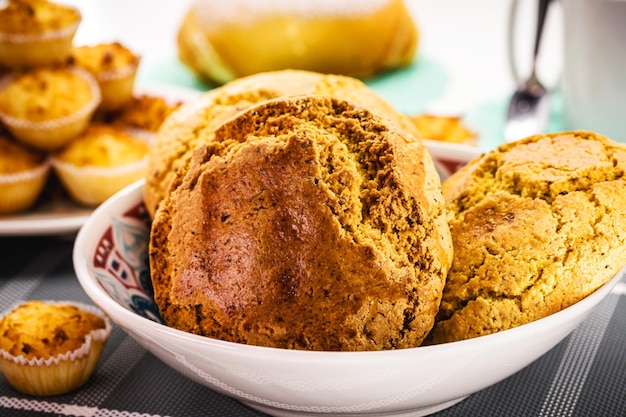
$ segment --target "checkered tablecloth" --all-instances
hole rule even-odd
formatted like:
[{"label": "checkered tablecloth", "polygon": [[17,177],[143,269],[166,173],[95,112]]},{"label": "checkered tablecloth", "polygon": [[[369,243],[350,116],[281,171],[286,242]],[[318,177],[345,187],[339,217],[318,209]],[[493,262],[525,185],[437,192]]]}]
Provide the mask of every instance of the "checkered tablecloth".
[{"label": "checkered tablecloth", "polygon": [[[438,417],[460,416],[626,416],[626,296],[626,283],[622,282],[579,328],[552,350],[525,369],[496,385],[471,396],[460,403],[434,415]],[[169,416],[184,417],[241,417],[262,415],[235,400],[212,391],[180,375],[137,344],[116,325],[95,373],[86,385],[69,394],[50,397],[32,397],[17,393],[0,375],[0,416],[64,416],[131,417]],[[75,300],[91,303],[77,281],[72,265],[71,254],[74,239],[70,237],[0,237],[0,309],[4,310],[16,301],[32,299]]]}]

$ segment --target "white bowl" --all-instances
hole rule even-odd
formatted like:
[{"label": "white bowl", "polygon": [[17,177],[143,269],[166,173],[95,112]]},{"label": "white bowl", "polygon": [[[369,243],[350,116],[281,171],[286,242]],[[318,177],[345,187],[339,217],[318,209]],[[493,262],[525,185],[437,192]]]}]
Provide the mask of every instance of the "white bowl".
[{"label": "white bowl", "polygon": [[318,352],[277,349],[238,344],[186,333],[161,324],[157,308],[152,298],[148,261],[149,222],[142,201],[143,182],[139,181],[124,189],[96,209],[81,229],[76,239],[73,256],[75,269],[80,283],[90,298],[136,341],[167,364],[198,383],[236,399],[255,409],[274,416],[332,415],[341,416],[375,415],[423,416],[451,406],[469,395],[498,382],[513,374],[543,355],[571,332],[613,288],[621,277],[621,273],[597,291],[576,304],[553,315],[529,324],[499,333],[464,341],[433,346],[387,351],[365,352]]}]

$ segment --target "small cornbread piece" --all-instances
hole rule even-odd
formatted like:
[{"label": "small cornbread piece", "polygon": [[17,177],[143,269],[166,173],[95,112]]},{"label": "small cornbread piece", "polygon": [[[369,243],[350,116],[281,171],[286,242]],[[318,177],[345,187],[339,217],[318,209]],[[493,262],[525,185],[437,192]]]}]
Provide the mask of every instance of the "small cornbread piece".
[{"label": "small cornbread piece", "polygon": [[99,107],[105,110],[119,109],[132,101],[134,82],[140,60],[139,56],[125,46],[118,42],[86,45],[74,48],[71,60],[73,64],[83,68],[92,73],[98,81],[102,94],[102,101]]},{"label": "small cornbread piece", "polygon": [[100,90],[92,74],[80,69],[62,67],[64,68],[40,68],[17,74],[11,74],[0,80],[0,119],[15,138],[36,148],[49,151],[63,147],[86,129],[95,110],[100,101]]},{"label": "small cornbread piece", "polygon": [[577,302],[611,279],[626,263],[626,146],[592,132],[574,131],[534,136],[504,145],[474,160],[446,180],[442,186],[447,208],[454,249],[454,259],[447,281],[437,321],[427,343],[442,343],[472,338],[497,332],[525,324],[559,311]]},{"label": "small cornbread piece", "polygon": [[34,300],[22,303],[10,311],[0,319],[0,369],[9,383],[20,392],[32,395],[55,395],[68,392],[84,384],[93,373],[111,330],[110,320],[93,307],[75,302],[53,302]]},{"label": "small cornbread piece", "polygon": [[419,346],[433,325],[450,260],[452,250],[438,175],[426,147],[385,119],[360,106],[328,96],[309,96],[271,100],[253,107],[224,123],[215,133],[214,140],[197,148],[187,166],[181,167],[166,199],[159,207],[151,228],[150,263],[156,302],[166,323],[181,330],[234,342],[289,349],[351,351],[398,349]]},{"label": "small cornbread piece", "polygon": [[132,101],[126,105],[118,112],[112,115],[110,122],[111,123],[133,129],[141,130],[153,133],[157,132],[161,125],[168,116],[182,104],[182,102],[171,102],[163,97],[145,94],[142,94],[137,96],[133,97]]},{"label": "small cornbread piece", "polygon": [[74,8],[64,5],[44,0],[8,0],[5,6],[0,8],[0,67],[16,68],[35,67],[50,65],[54,63],[64,63],[71,53],[72,41],[81,19],[80,13]]},{"label": "small cornbread piece", "polygon": [[410,117],[423,138],[437,141],[461,144],[476,144],[476,134],[469,129],[463,122],[461,118],[457,116],[446,116],[423,113]]},{"label": "small cornbread piece", "polygon": [[28,209],[34,204],[43,189],[47,179],[50,165],[46,154],[42,152],[27,147],[0,133],[0,214],[14,213]]},{"label": "small cornbread piece", "polygon": [[127,185],[145,176],[146,160],[149,145],[146,140],[132,135],[122,128],[115,126],[92,124],[83,134],[62,150],[52,155],[51,160],[52,166],[70,195],[75,201],[85,205],[91,206],[99,204]]}]

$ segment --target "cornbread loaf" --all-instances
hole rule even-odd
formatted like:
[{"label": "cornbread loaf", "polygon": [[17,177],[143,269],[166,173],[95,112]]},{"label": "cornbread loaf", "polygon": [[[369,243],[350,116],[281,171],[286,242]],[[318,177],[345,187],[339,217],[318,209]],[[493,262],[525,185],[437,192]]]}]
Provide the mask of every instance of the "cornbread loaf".
[{"label": "cornbread loaf", "polygon": [[190,102],[174,113],[164,122],[148,156],[148,169],[144,197],[148,213],[153,216],[157,205],[165,197],[168,188],[176,172],[185,162],[198,145],[212,141],[216,129],[229,118],[255,104],[279,97],[312,94],[326,94],[352,101],[364,106],[395,123],[415,137],[419,137],[419,133],[413,123],[405,116],[396,111],[394,107],[359,80],[345,76],[329,75],[306,71],[286,70],[259,74],[236,80],[221,87],[211,90],[195,101]]},{"label": "cornbread loaf", "polygon": [[518,142],[506,144],[474,160],[443,183],[454,250],[454,260],[449,274],[436,324],[427,343],[440,343],[471,338],[515,327],[544,317],[576,303],[613,277],[626,263],[626,146],[590,132],[574,131],[528,137]]},{"label": "cornbread loaf", "polygon": [[149,253],[155,299],[165,323],[181,330],[233,342],[293,349],[348,351],[418,347],[432,327],[452,254],[439,179],[431,158],[424,146],[387,120],[355,104],[327,96],[304,96],[271,100],[252,107],[215,129],[213,140],[197,147],[187,164],[179,168],[169,193],[158,209],[152,224]]},{"label": "cornbread loaf", "polygon": [[191,68],[198,77],[212,83],[221,84],[256,73],[286,69],[298,69],[360,77],[367,77],[387,69],[400,67],[411,63],[417,50],[418,30],[403,0],[310,0],[288,1],[262,0],[233,0],[226,2],[215,0],[194,0],[181,24],[177,37],[178,51],[181,61]]}]

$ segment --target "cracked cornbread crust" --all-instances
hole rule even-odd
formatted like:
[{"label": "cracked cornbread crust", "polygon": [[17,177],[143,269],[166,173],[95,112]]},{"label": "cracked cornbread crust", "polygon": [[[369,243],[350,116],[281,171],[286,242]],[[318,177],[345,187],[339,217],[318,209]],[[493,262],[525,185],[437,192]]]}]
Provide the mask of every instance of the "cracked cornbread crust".
[{"label": "cracked cornbread crust", "polygon": [[262,102],[280,97],[314,94],[326,94],[357,103],[384,117],[400,127],[414,137],[419,137],[419,133],[411,121],[396,110],[385,100],[359,80],[339,75],[330,75],[298,70],[283,70],[258,74],[236,80],[207,92],[197,100],[185,104],[165,121],[149,153],[148,170],[144,192],[144,198],[148,212],[152,217],[157,206],[165,196],[168,188],[179,167],[185,164],[197,146],[212,141],[216,130],[225,121],[252,106]]},{"label": "cracked cornbread crust", "polygon": [[476,159],[445,181],[442,185],[454,247],[454,260],[449,273],[437,322],[426,343],[433,344],[467,339],[515,327],[544,317],[576,303],[612,278],[626,263],[626,147],[598,134],[582,131],[571,131],[530,137],[515,143],[506,144]]},{"label": "cracked cornbread crust", "polygon": [[271,100],[248,109],[216,129],[214,140],[198,147],[187,164],[179,169],[168,195],[158,209],[151,229],[150,263],[156,301],[166,324],[181,330],[234,342],[291,349],[346,351],[394,349],[419,346],[432,327],[452,254],[452,250],[438,175],[427,148],[391,123],[363,108],[325,95]]}]

